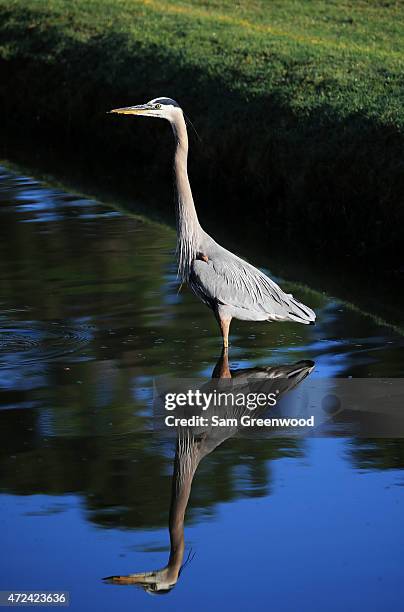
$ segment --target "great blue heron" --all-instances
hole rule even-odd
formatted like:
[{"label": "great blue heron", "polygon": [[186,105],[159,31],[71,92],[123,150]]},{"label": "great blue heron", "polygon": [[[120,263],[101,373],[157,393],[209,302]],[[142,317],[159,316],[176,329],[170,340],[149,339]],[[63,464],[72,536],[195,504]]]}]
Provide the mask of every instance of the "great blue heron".
[{"label": "great blue heron", "polygon": [[115,109],[111,113],[135,115],[161,118],[169,121],[173,129],[176,145],[174,165],[177,193],[177,243],[178,273],[182,282],[187,282],[196,295],[213,310],[220,327],[224,347],[228,346],[229,329],[232,318],[252,321],[295,321],[305,324],[314,323],[315,313],[308,307],[299,302],[290,294],[285,293],[279,286],[261,271],[221,246],[203,230],[199,223],[195,207],[187,171],[188,143],[187,130],[183,112],[177,102],[170,98],[160,97],[145,104]]},{"label": "great blue heron", "polygon": [[[176,584],[182,571],[185,547],[184,530],[184,521],[194,475],[202,459],[212,452],[226,440],[236,435],[242,429],[239,425],[223,427],[180,427],[177,433],[169,517],[170,553],[167,564],[164,568],[153,571],[111,576],[103,579],[108,583],[124,585],[135,585],[152,594],[167,594]],[[294,364],[251,368],[240,370],[229,370],[228,350],[224,348],[212,374],[213,379],[232,379],[233,386],[225,389],[248,392],[251,384],[259,384],[262,390],[267,393],[276,389],[279,399],[299,385],[313,371],[315,364],[311,361],[301,361]],[[250,412],[248,408],[233,406],[214,409],[210,406],[204,414],[208,421],[213,413],[234,417],[239,421],[242,415]],[[257,414],[264,415],[269,408],[262,407],[257,409]]]}]

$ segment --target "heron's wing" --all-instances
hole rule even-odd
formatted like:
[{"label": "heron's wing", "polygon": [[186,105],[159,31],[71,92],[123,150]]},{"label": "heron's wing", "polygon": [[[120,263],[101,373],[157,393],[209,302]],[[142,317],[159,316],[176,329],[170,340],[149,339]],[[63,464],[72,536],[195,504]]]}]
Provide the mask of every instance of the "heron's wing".
[{"label": "heron's wing", "polygon": [[292,294],[286,294],[278,285],[262,272],[242,259],[223,249],[223,253],[214,253],[207,261],[197,260],[193,262],[190,281],[192,289],[206,302],[212,306],[212,302],[231,306],[264,315],[270,320],[294,320],[304,323],[309,323],[315,320],[315,315],[313,311],[293,298]]}]

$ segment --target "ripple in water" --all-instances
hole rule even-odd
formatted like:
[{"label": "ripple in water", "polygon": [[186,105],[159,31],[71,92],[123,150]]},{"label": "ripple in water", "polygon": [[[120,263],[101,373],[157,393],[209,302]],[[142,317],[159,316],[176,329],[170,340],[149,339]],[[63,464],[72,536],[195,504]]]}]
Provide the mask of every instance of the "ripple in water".
[{"label": "ripple in water", "polygon": [[51,323],[32,321],[10,323],[6,326],[0,327],[0,369],[30,364],[40,361],[57,359],[82,349],[92,339],[91,328],[83,325],[61,323],[55,322]]}]

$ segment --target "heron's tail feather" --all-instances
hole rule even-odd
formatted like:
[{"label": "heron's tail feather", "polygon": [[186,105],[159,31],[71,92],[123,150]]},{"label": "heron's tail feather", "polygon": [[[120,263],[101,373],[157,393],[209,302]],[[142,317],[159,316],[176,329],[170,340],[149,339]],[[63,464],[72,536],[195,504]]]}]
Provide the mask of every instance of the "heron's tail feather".
[{"label": "heron's tail feather", "polygon": [[295,321],[305,324],[314,324],[316,317],[314,311],[294,298],[292,295],[288,295],[289,300],[288,301],[289,308],[288,313],[289,317],[287,319]]}]

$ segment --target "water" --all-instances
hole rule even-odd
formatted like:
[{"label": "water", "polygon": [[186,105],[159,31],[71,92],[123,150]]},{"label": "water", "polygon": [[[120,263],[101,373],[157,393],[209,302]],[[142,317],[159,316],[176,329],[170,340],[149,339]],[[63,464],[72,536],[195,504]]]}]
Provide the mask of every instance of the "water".
[{"label": "water", "polygon": [[[16,175],[3,168],[0,177],[0,446],[1,560],[0,589],[70,590],[72,610],[147,610],[158,607],[170,610],[273,609],[278,611],[349,610],[402,610],[404,543],[404,445],[401,440],[350,438],[343,429],[335,436],[316,438],[230,438],[203,459],[196,472],[186,514],[184,567],[176,586],[163,597],[150,597],[143,588],[102,583],[102,577],[158,569],[166,565],[170,549],[168,527],[174,446],[152,433],[151,404],[153,377],[162,374],[179,377],[210,376],[221,351],[218,333],[212,314],[185,289],[178,292],[173,253],[176,238],[170,229],[39,183],[29,177]],[[233,368],[289,364],[304,359],[314,360],[316,367],[309,377],[401,377],[404,348],[401,334],[342,302],[313,291],[290,287],[295,294],[317,310],[317,326],[233,322],[230,361]]]}]

